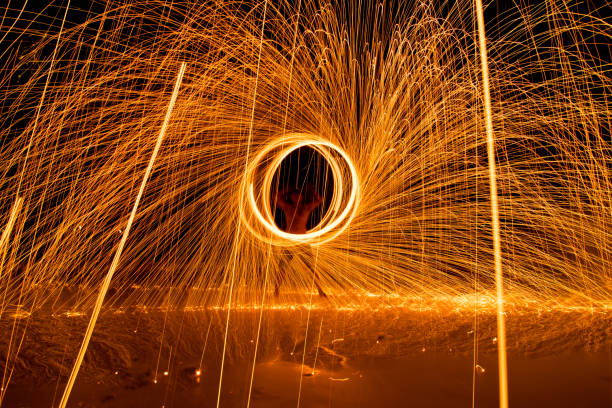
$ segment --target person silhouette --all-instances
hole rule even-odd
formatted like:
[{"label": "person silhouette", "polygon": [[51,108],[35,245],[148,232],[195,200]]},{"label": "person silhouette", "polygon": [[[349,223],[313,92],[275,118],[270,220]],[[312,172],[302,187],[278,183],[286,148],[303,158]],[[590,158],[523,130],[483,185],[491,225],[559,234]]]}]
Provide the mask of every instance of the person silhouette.
[{"label": "person silhouette", "polygon": [[[307,183],[302,191],[295,187],[286,187],[278,191],[274,197],[275,205],[283,211],[286,223],[285,232],[293,234],[305,234],[307,231],[307,223],[312,212],[320,205],[322,201],[321,197],[311,184]],[[282,248],[280,258],[280,272],[275,285],[275,296],[278,297],[280,287],[286,276],[287,269],[297,250],[303,253],[306,266],[313,272],[314,282],[317,288],[319,296],[326,297],[325,293],[320,286],[314,265],[311,247],[305,243],[292,248]]]}]

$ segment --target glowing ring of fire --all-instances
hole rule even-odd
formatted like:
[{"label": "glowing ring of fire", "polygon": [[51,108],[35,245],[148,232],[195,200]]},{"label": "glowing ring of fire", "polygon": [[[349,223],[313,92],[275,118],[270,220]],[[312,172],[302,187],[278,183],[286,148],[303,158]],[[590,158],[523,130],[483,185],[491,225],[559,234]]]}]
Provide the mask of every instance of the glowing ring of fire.
[{"label": "glowing ring of fire", "polygon": [[[342,149],[329,141],[304,133],[291,133],[278,138],[262,148],[248,165],[244,175],[241,191],[240,219],[252,234],[264,242],[279,246],[287,246],[307,243],[311,245],[317,245],[330,241],[342,233],[354,218],[359,200],[359,178],[356,169],[347,153]],[[270,203],[271,199],[270,192],[274,175],[285,158],[294,151],[307,145],[321,155],[330,166],[334,183],[334,189],[330,205],[324,216],[317,226],[303,234],[294,234],[282,230],[276,225]],[[258,190],[255,186],[257,180],[261,180]]]}]

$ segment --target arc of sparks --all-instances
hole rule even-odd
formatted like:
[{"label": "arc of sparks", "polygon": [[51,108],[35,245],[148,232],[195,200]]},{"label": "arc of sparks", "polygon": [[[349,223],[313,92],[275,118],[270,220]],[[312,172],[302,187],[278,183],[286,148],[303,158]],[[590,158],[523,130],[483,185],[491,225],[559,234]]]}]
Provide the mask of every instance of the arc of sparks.
[{"label": "arc of sparks", "polygon": [[507,365],[505,321],[504,306],[503,281],[498,204],[496,181],[496,171],[494,147],[495,144],[492,117],[487,54],[482,0],[476,0],[476,9],[482,76],[482,87],[484,99],[485,117],[485,123],[487,138],[487,146],[491,203],[492,227],[494,251],[494,256],[496,291],[497,317],[498,359],[499,383],[499,408],[508,408]]},{"label": "arc of sparks", "polygon": [[[242,222],[251,233],[260,240],[265,241],[274,237],[270,242],[275,245],[292,245],[299,242],[317,245],[330,241],[342,233],[347,227],[355,216],[360,197],[359,177],[357,170],[348,154],[338,146],[331,142],[305,133],[291,133],[274,140],[258,153],[247,168],[242,185],[242,196],[246,196],[245,200],[249,206],[240,205],[240,217]],[[317,226],[303,234],[294,234],[283,231],[276,226],[270,205],[270,188],[275,173],[285,158],[292,152],[304,146],[308,146],[314,149],[324,158],[331,168],[334,181],[334,192],[330,209]],[[267,166],[263,181],[263,188],[260,201],[263,205],[261,211],[256,198],[253,181],[256,170],[270,152],[279,147],[284,148],[275,155]],[[345,194],[342,172],[338,163],[331,155],[332,150],[339,155],[348,169],[351,190],[347,189],[348,198],[342,207],[342,198]],[[270,236],[266,236],[256,229],[251,221],[255,221]]]},{"label": "arc of sparks", "polygon": [[109,270],[104,280],[96,301],[83,341],[80,348],[69,379],[58,408],[65,408],[79,370],[86,352],[106,294],[108,290],[112,277],[117,268],[124,247],[126,242],[147,182],[160,148],[175,104],[187,64],[183,62],[181,65],[163,123],[161,128],[153,151],[146,170],[137,196],[125,229]]}]

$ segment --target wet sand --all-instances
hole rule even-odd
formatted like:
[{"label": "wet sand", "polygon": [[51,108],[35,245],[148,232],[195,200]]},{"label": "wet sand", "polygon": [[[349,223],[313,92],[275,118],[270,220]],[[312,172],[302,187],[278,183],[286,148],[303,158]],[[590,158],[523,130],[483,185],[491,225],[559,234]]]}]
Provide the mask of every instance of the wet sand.
[{"label": "wet sand", "polygon": [[[317,369],[315,375],[303,375],[300,364],[278,361],[257,364],[253,383],[251,407],[297,407],[298,395],[302,407],[401,407],[412,406],[425,407],[472,406],[472,362],[470,358],[423,354],[417,357],[396,359],[384,358],[370,358],[355,361],[339,370]],[[511,406],[524,407],[612,407],[612,383],[608,353],[573,353],[532,359],[511,358],[509,368]],[[199,383],[184,384],[174,387],[164,378],[156,384],[146,380],[141,386],[94,384],[78,381],[68,406],[79,407],[216,407],[219,375],[216,369],[203,374]],[[246,365],[229,365],[225,370],[222,392],[221,407],[245,407],[248,394],[251,368]],[[49,407],[55,393],[55,386],[42,385],[36,389],[26,386],[14,386],[8,394],[4,407]],[[490,369],[476,375],[475,404],[481,407],[493,407],[497,405],[497,382],[495,356],[487,355],[482,358],[481,364]]]},{"label": "wet sand", "polygon": [[[474,312],[451,310],[415,311],[404,308],[374,311],[325,309],[311,311],[287,309],[266,311],[263,316],[252,388],[250,384],[259,313],[255,311],[235,311],[230,321],[220,407],[246,407],[250,389],[252,407],[294,407],[328,407],[472,407],[497,407],[497,364],[494,313],[479,313],[478,318],[476,367],[474,361]],[[100,320],[69,402],[69,407],[216,407],[224,336],[225,310],[199,312],[106,313]],[[508,314],[509,380],[510,404],[514,407],[612,407],[612,349],[610,339],[610,319],[607,313],[515,309]],[[42,407],[57,406],[87,320],[87,315],[45,317],[37,315],[22,319],[21,325],[27,328],[18,357],[8,360],[14,371],[3,403],[5,407]],[[7,333],[12,321],[2,321],[2,332]]]}]

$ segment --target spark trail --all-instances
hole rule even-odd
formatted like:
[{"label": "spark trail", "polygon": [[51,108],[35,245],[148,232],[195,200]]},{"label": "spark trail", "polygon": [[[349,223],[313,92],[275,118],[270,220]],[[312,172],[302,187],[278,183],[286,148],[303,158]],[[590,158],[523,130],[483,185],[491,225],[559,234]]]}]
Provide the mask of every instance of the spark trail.
[{"label": "spark trail", "polygon": [[186,65],[183,61],[179,71],[164,121],[158,136],[157,141],[146,170],[135,201],[131,213],[109,270],[103,282],[98,295],[80,348],[65,389],[59,404],[59,408],[65,408],[88,346],[112,278],[117,268],[126,242],[131,228],[135,218],[138,207],[161,145],[176,101],[185,71]]},{"label": "spark trail", "polygon": [[482,1],[476,0],[476,8],[479,44],[482,73],[482,89],[484,97],[485,111],[485,122],[487,138],[487,148],[490,186],[491,202],[491,212],[494,252],[494,261],[497,305],[497,327],[498,349],[499,393],[500,408],[508,408],[508,402],[506,339],[504,304],[502,262],[500,236],[498,200],[496,176],[495,151],[495,142],[492,118],[488,65]]}]

